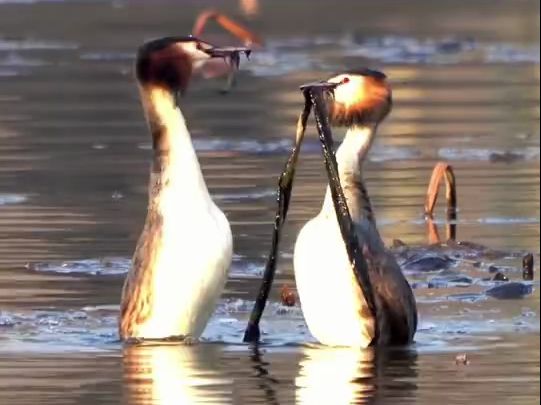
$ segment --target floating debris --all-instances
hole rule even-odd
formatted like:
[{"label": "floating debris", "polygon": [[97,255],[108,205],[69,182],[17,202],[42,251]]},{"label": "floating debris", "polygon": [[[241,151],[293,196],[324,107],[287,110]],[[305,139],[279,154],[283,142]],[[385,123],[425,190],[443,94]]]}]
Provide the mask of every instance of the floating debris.
[{"label": "floating debris", "polygon": [[506,275],[501,272],[497,271],[499,272],[496,272],[492,279],[494,281],[499,281],[508,282],[509,280],[509,279]]},{"label": "floating debris", "polygon": [[396,248],[407,247],[407,244],[401,240],[399,239],[393,239],[392,244],[392,248]]},{"label": "floating debris", "polygon": [[437,255],[433,254],[431,255],[422,255],[414,256],[404,263],[402,267],[407,271],[424,272],[430,272],[448,269],[450,267],[456,262],[446,255]]},{"label": "floating debris", "polygon": [[288,285],[284,285],[281,290],[280,298],[281,300],[282,305],[289,307],[291,307],[295,306],[296,302],[296,295],[295,293]]},{"label": "floating debris", "polygon": [[112,199],[115,200],[120,200],[124,198],[124,194],[118,191],[114,191],[111,196]]},{"label": "floating debris", "polygon": [[462,287],[468,287],[472,285],[473,279],[467,276],[458,273],[452,272],[447,273],[449,274],[442,274],[431,278],[428,282],[427,288],[439,288]]},{"label": "floating debris", "polygon": [[455,360],[456,365],[469,365],[470,363],[470,361],[467,355],[468,354],[463,353],[461,354],[456,355]]},{"label": "floating debris", "polygon": [[528,281],[532,281],[534,278],[534,257],[532,253],[528,253],[528,254],[524,256],[522,261],[523,271],[523,280]]},{"label": "floating debris", "polygon": [[532,285],[519,282],[508,282],[488,289],[485,293],[488,296],[497,299],[519,299],[524,297],[532,293],[533,289]]},{"label": "floating debris", "polygon": [[526,157],[522,154],[509,151],[505,151],[503,152],[491,152],[489,155],[489,161],[492,162],[499,162],[510,163],[522,160]]}]

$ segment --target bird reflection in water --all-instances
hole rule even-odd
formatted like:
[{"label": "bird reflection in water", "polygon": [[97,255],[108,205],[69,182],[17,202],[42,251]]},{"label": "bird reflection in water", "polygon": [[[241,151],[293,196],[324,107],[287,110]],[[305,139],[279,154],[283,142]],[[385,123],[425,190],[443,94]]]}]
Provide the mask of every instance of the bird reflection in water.
[{"label": "bird reflection in water", "polygon": [[304,357],[300,362],[299,373],[295,381],[296,389],[296,403],[313,405],[324,404],[337,404],[335,405],[366,403],[376,399],[389,398],[393,396],[392,392],[396,389],[405,397],[414,397],[417,387],[414,382],[417,374],[415,365],[417,356],[415,351],[401,349],[393,350],[380,350],[376,348],[360,349],[348,347],[336,347],[314,346],[304,348]]},{"label": "bird reflection in water", "polygon": [[279,381],[271,375],[269,369],[270,365],[256,345],[244,351],[226,351],[222,345],[209,344],[185,345],[174,343],[159,342],[159,344],[130,345],[123,349],[124,404],[137,405],[155,404],[160,405],[188,405],[202,403],[247,403],[259,402],[271,405],[281,403],[278,391]]},{"label": "bird reflection in water", "polygon": [[220,374],[216,366],[212,367],[217,356],[216,351],[221,349],[217,346],[201,345],[190,346],[174,344],[161,344],[157,345],[136,345],[126,346],[123,351],[124,392],[125,402],[131,405],[154,404],[162,405],[193,404],[204,402],[221,403],[220,394],[226,391],[219,388],[224,386],[231,387],[232,380]]},{"label": "bird reflection in water", "polygon": [[[256,344],[245,351],[224,351],[223,345],[201,344],[191,346],[160,342],[160,344],[127,345],[123,350],[123,403],[134,405],[156,404],[161,405],[211,403],[255,403],[276,404],[285,403],[338,405],[362,403],[383,399],[390,399],[397,393],[403,398],[415,398],[417,387],[414,382],[417,378],[417,355],[414,350],[373,348],[365,349],[314,346],[285,349],[287,354],[278,349],[265,353]],[[293,370],[289,367],[285,371],[280,365],[284,354],[290,359],[299,357],[299,368],[296,376],[292,375]]]}]

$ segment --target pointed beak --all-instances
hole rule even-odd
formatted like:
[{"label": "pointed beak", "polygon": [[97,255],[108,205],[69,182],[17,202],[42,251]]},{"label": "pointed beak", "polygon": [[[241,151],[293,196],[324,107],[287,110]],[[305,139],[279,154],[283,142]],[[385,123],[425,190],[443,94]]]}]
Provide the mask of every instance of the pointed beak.
[{"label": "pointed beak", "polygon": [[206,51],[208,55],[212,58],[222,58],[226,63],[229,67],[229,73],[227,82],[226,86],[222,91],[222,93],[227,93],[234,87],[236,79],[235,78],[235,72],[239,69],[240,61],[240,55],[244,53],[247,59],[249,59],[251,53],[251,49],[246,47],[212,47]]},{"label": "pointed beak", "polygon": [[334,98],[334,92],[336,88],[342,84],[341,82],[335,83],[336,82],[320,81],[318,82],[313,82],[304,84],[300,86],[300,89],[303,94],[305,98],[310,98],[312,94],[317,93],[324,94],[328,97]]},{"label": "pointed beak", "polygon": [[248,60],[251,53],[251,49],[246,47],[214,47],[206,51],[208,55],[214,58],[224,58],[239,59],[239,56],[244,53]]},{"label": "pointed beak", "polygon": [[336,83],[329,82],[325,81],[321,81],[319,82],[313,82],[304,84],[300,86],[300,90],[304,92],[315,89],[319,89],[324,91],[333,92],[341,83],[340,82]]}]

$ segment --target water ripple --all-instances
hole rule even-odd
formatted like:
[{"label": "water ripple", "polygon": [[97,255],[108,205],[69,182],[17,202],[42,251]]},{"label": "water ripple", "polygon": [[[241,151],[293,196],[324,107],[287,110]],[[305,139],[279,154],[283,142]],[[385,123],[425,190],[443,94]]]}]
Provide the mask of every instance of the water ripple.
[{"label": "water ripple", "polygon": [[[290,153],[294,143],[289,139],[282,139],[266,141],[253,140],[249,139],[232,140],[220,139],[200,139],[193,139],[194,148],[200,152],[227,152],[251,154],[262,155],[273,155],[280,154],[285,156]],[[369,160],[373,162],[379,162],[403,160],[413,160],[418,159],[421,155],[421,151],[413,147],[401,147],[376,145],[370,153]],[[318,140],[305,140],[302,147],[303,153],[321,153],[321,146]],[[151,150],[153,146],[149,143],[140,143],[137,148],[144,150]]]},{"label": "water ripple", "polygon": [[4,39],[0,38],[0,51],[30,50],[70,50],[77,49],[78,45],[74,43],[70,42],[60,41],[55,41],[37,40],[28,38],[22,39]]},{"label": "water ripple", "polygon": [[18,204],[26,201],[27,200],[27,196],[18,194],[1,194],[0,192],[0,206],[5,205]]},{"label": "water ripple", "polygon": [[433,64],[445,64],[477,61],[487,63],[540,63],[539,46],[521,46],[505,43],[483,43],[470,38],[453,38],[435,39],[431,38],[419,39],[410,37],[384,36],[382,37],[366,38],[346,40],[342,42],[346,46],[345,54],[352,56],[359,56],[382,61],[386,63]]},{"label": "water ripple", "polygon": [[53,262],[46,262],[32,263],[27,265],[28,269],[33,271],[50,273],[65,274],[73,274],[97,276],[108,276],[125,274],[128,272],[131,265],[131,260],[126,258],[116,257],[106,257],[108,258],[90,259],[86,259],[73,261]]},{"label": "water ripple", "polygon": [[42,60],[33,58],[24,57],[13,52],[9,52],[6,56],[0,59],[0,66],[11,67],[35,67],[48,65],[48,63]]},{"label": "water ripple", "polygon": [[[115,276],[127,274],[131,266],[131,259],[123,257],[106,257],[67,261],[60,261],[28,263],[26,266],[28,270],[37,272],[52,273],[67,275],[96,276]],[[235,255],[231,266],[230,273],[230,277],[250,277],[261,277],[265,263],[246,260],[243,256]]]},{"label": "water ripple", "polygon": [[524,148],[515,148],[511,150],[483,149],[485,148],[442,148],[438,150],[438,157],[448,160],[464,160],[481,161],[504,162],[510,163],[515,161],[526,160],[539,160],[540,155],[540,151],[538,147],[528,147]]}]

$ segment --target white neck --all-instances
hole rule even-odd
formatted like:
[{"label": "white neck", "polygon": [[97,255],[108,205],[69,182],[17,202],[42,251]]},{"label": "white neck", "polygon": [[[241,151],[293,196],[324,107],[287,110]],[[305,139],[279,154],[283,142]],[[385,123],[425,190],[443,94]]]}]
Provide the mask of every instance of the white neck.
[{"label": "white neck", "polygon": [[[336,157],[341,184],[345,194],[352,217],[357,216],[356,208],[361,203],[363,208],[367,203],[360,200],[367,199],[365,192],[359,189],[363,185],[362,172],[362,165],[371,146],[375,137],[377,126],[355,126],[348,129],[343,141],[336,153]],[[328,186],[322,210],[324,213],[334,212],[333,202],[329,187]]]},{"label": "white neck", "polygon": [[153,139],[154,158],[150,188],[150,194],[173,188],[177,190],[176,194],[185,194],[186,199],[194,199],[198,196],[209,198],[208,192],[183,114],[177,105],[171,92],[157,87],[141,88],[142,102]]},{"label": "white neck", "polygon": [[336,157],[339,168],[339,175],[346,178],[352,176],[356,177],[361,175],[361,167],[370,148],[371,148],[376,132],[376,128],[372,126],[370,127],[364,127],[356,126],[348,129],[343,141],[336,153]]}]

